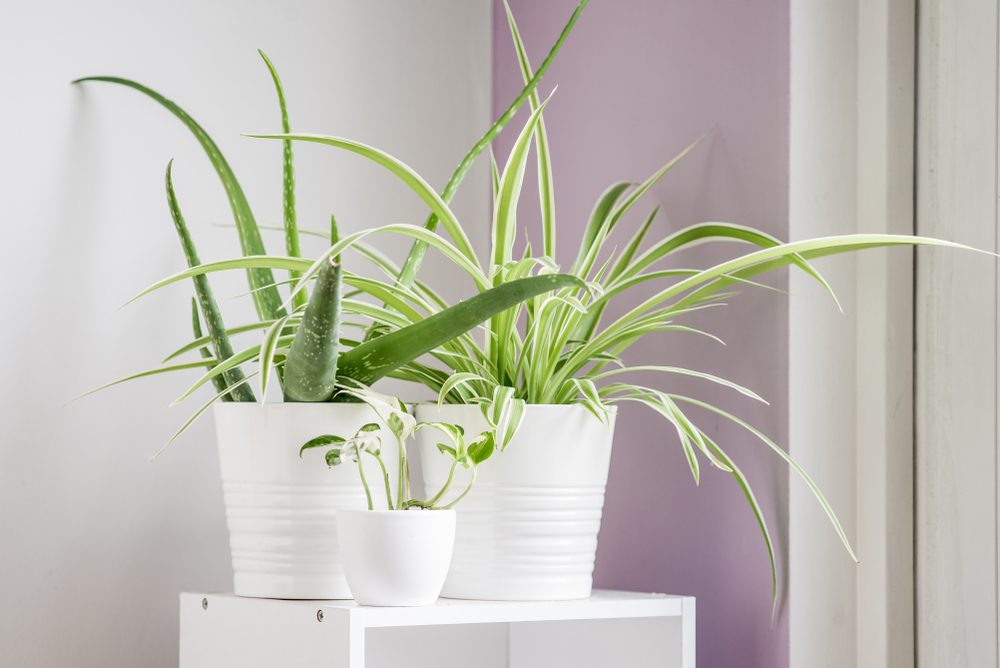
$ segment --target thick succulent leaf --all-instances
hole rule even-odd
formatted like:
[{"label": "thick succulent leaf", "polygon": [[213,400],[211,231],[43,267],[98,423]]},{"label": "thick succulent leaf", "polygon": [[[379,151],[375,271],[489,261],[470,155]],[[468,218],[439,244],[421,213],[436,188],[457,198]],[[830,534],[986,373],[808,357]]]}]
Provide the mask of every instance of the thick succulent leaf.
[{"label": "thick succulent leaf", "polygon": [[[301,257],[300,240],[297,223],[295,192],[294,161],[292,141],[287,140],[283,142],[282,173],[282,192],[283,216],[286,252],[289,257]],[[259,53],[268,69],[275,87],[279,105],[282,129],[283,134],[291,132],[286,100],[282,84],[276,69],[271,60],[262,50],[258,49]],[[305,305],[308,300],[307,292],[303,291],[296,296],[294,303],[296,307]],[[300,274],[294,270],[289,273],[291,279],[297,279]]]},{"label": "thick succulent leaf", "polygon": [[[196,341],[203,338],[203,334],[200,321],[199,308],[197,298],[192,297],[191,301],[192,317],[192,332]],[[198,347],[200,356],[205,360],[213,359],[213,355],[206,345]],[[222,392],[225,388],[225,380],[219,377],[212,380],[217,392]],[[226,394],[221,400],[225,402],[230,402],[234,399]],[[205,337],[205,344],[211,343],[211,337]]]},{"label": "thick succulent leaf", "polygon": [[[330,255],[317,275],[312,294],[285,361],[284,388],[286,400],[306,402],[327,401],[333,396],[336,385],[339,351],[339,339],[341,312],[342,270],[340,255]],[[338,241],[335,221],[331,220],[333,245]]]},{"label": "thick succulent leaf", "polygon": [[[230,203],[244,255],[265,255],[266,251],[247,199],[231,168],[214,141],[196,121],[175,103],[145,85],[125,78],[109,76],[92,76],[74,80],[74,84],[91,81],[113,83],[127,87],[147,95],[173,114],[189,129],[201,145],[220,178]],[[264,267],[254,267],[247,270],[248,282],[254,291],[254,301],[260,319],[272,319],[283,315],[280,306],[281,300],[276,288],[270,286],[275,282],[271,269]]]},{"label": "thick succulent leaf", "polygon": [[551,274],[522,279],[490,289],[407,327],[368,341],[341,355],[339,375],[369,386],[390,372],[466,332],[494,315],[538,294],[565,287],[583,287],[584,283],[574,276],[563,274]]},{"label": "thick succulent leaf", "polygon": [[[198,302],[202,312],[215,352],[216,359],[223,361],[231,357],[233,353],[222,316],[206,275],[202,274],[192,277]],[[165,184],[169,208],[188,266],[193,267],[201,264],[197,251],[178,204],[172,181],[172,160],[166,168]],[[250,402],[256,400],[252,391],[246,384],[236,384],[245,376],[239,367],[234,367],[219,378],[225,386],[235,385],[236,389],[230,397],[233,401]],[[219,380],[214,380],[217,389],[221,389]]]}]

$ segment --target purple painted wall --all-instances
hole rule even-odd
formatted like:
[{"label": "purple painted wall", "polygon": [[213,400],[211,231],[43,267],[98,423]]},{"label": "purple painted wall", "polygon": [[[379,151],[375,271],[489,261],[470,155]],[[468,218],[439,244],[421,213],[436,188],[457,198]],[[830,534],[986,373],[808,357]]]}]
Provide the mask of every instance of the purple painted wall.
[{"label": "purple painted wall", "polygon": [[[664,211],[652,230],[658,237],[695,222],[722,220],[759,227],[781,237],[787,236],[789,11],[787,0],[748,3],[743,0],[593,0],[542,85],[543,93],[560,86],[545,114],[553,155],[561,261],[566,262],[575,249],[591,207],[602,190],[616,180],[641,180],[707,130],[713,134],[653,191],[635,219],[662,203]],[[782,668],[788,664],[788,633],[784,614],[771,627],[769,570],[763,544],[741,492],[729,476],[703,464],[701,486],[695,487],[671,427],[641,407],[625,406],[620,413],[596,572],[597,586],[690,594],[698,597],[698,664],[703,668]],[[682,383],[661,377],[644,379],[706,398],[752,422],[780,443],[786,441],[786,300],[783,295],[760,291],[739,296],[727,308],[707,312],[691,322],[726,339],[727,347],[684,334],[643,341],[626,356],[631,363],[677,364],[716,373],[751,387],[773,403],[767,407],[701,383]],[[750,477],[783,554],[787,521],[787,472],[765,447],[726,424],[695,414]],[[577,0],[510,0],[533,64],[541,61]],[[501,5],[494,14],[494,109],[498,114],[522,86]],[[520,209],[522,222],[536,228],[538,218],[532,171]],[[725,250],[697,249],[683,259],[688,266],[723,258]],[[498,159],[505,157],[516,130],[510,130],[496,148]],[[785,277],[778,275],[773,284],[783,288]]]}]

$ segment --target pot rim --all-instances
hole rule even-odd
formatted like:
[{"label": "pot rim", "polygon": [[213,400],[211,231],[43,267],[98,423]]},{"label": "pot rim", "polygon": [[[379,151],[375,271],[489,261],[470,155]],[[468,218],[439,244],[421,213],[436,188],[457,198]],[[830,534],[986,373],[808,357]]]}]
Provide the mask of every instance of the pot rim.
[{"label": "pot rim", "polygon": [[353,408],[364,407],[374,411],[371,407],[362,402],[292,402],[278,401],[230,402],[216,401],[211,407],[216,410],[245,410],[249,409],[260,410],[288,407],[298,410],[314,410],[321,407],[327,409],[336,409],[342,407],[348,407]]},{"label": "pot rim", "polygon": [[[553,410],[565,408],[578,408],[588,410],[584,404],[575,402],[573,403],[555,404],[549,403],[528,403],[525,405],[526,409],[549,410]],[[475,403],[449,403],[439,404],[435,401],[421,401],[406,404],[415,408],[420,407],[444,408],[447,407],[477,407],[481,404]],[[619,407],[613,404],[604,406],[611,413],[617,413]]]},{"label": "pot rim", "polygon": [[417,517],[442,516],[453,515],[457,512],[454,508],[446,509],[420,509],[414,508],[402,510],[396,509],[391,510],[385,509],[372,510],[355,508],[345,508],[336,510],[338,514],[363,515],[378,517],[400,517],[404,516]]}]

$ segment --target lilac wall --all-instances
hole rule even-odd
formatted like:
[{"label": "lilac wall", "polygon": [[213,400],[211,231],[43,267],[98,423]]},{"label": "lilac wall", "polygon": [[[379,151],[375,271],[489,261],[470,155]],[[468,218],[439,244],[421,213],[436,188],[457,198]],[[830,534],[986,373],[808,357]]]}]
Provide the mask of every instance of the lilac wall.
[{"label": "lilac wall", "polygon": [[[552,146],[562,262],[569,261],[595,198],[614,180],[641,180],[709,128],[715,133],[657,187],[638,213],[643,216],[659,202],[665,213],[653,227],[658,237],[689,224],[719,219],[758,227],[782,237],[787,235],[788,3],[784,0],[748,3],[743,0],[593,0],[542,86],[544,93],[560,85],[545,114]],[[784,615],[771,628],[768,561],[753,518],[732,478],[704,464],[700,489],[694,485],[671,428],[639,407],[625,406],[620,414],[596,573],[597,586],[690,594],[698,597],[698,655],[701,668],[787,667],[788,634]],[[707,313],[693,322],[723,337],[727,347],[682,334],[642,342],[626,358],[633,363],[677,364],[714,372],[749,386],[773,403],[769,408],[701,384],[671,384],[736,412],[782,443],[786,436],[786,301],[782,295],[759,293],[740,296],[726,309]],[[729,427],[701,414],[699,420],[747,473],[784,553],[788,474],[764,447]],[[510,0],[531,59],[539,63],[575,5],[575,0]],[[497,113],[515,96],[521,84],[502,7],[494,15],[494,108]],[[533,172],[520,208],[523,223],[538,223]],[[689,265],[719,258],[718,251],[700,249],[684,258]],[[497,155],[505,158],[515,129],[498,142]]]}]

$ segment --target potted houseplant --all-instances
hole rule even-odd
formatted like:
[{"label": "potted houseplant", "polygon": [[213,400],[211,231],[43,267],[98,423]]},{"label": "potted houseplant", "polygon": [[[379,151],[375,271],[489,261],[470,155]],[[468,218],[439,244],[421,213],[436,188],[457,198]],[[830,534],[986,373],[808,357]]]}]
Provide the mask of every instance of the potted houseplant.
[{"label": "potted houseplant", "polygon": [[[484,338],[438,358],[444,368],[404,364],[393,375],[427,385],[438,394],[439,403],[416,406],[416,420],[460,424],[467,434],[494,428],[498,452],[483,468],[478,483],[459,508],[455,553],[443,595],[462,598],[517,599],[563,599],[589,596],[617,403],[638,402],[659,414],[675,433],[696,482],[704,463],[729,473],[741,488],[759,525],[772,568],[772,591],[776,601],[778,578],[771,535],[750,484],[722,446],[688,413],[692,406],[743,427],[786,462],[811,489],[851,557],[855,555],[838,518],[815,483],[782,448],[750,424],[708,402],[667,389],[629,382],[629,373],[654,372],[666,379],[682,374],[724,387],[757,401],[758,394],[723,378],[674,364],[625,365],[620,355],[642,337],[663,331],[711,335],[685,324],[687,314],[720,306],[740,288],[767,288],[754,278],[785,266],[805,272],[834,294],[810,261],[825,256],[876,247],[925,245],[969,249],[947,241],[902,235],[854,234],[786,243],[752,228],[726,223],[704,223],[685,228],[663,238],[646,241],[656,209],[616,248],[614,235],[645,194],[695,145],[691,145],[641,183],[616,182],[598,198],[568,272],[581,283],[538,296],[488,319]],[[486,275],[488,287],[520,280],[536,271],[556,271],[556,230],[550,159],[542,113],[545,105],[532,86],[542,68],[533,73],[509,7],[507,16],[532,111],[501,170],[494,162],[494,207],[491,257],[486,269],[464,267],[470,272]],[[532,143],[537,153],[542,231],[542,253],[515,253],[517,204]],[[682,249],[705,242],[738,242],[750,250],[713,266],[696,270],[670,263]],[[432,487],[442,484],[448,469],[436,456],[436,441],[424,437],[421,444],[425,478]],[[641,285],[656,291],[619,317],[604,322],[607,306]],[[418,238],[398,277],[397,286],[413,286],[426,245]],[[267,138],[313,142],[352,151],[342,140],[326,136],[283,133]],[[563,40],[587,0],[582,1],[559,39]],[[325,258],[321,257],[304,275],[319,271]],[[433,214],[424,227],[434,230],[439,219]]]},{"label": "potted houseplant", "polygon": [[[462,428],[447,423],[417,422],[398,399],[384,397],[367,388],[347,386],[340,391],[370,407],[381,420],[363,425],[348,438],[329,433],[312,438],[300,448],[300,457],[311,449],[322,449],[327,466],[356,466],[365,491],[367,510],[347,509],[339,511],[337,527],[345,575],[352,595],[359,604],[378,606],[419,606],[433,603],[441,592],[451,559],[455,534],[455,511],[451,508],[468,493],[476,479],[477,468],[494,452],[494,433],[489,427],[469,442]],[[411,492],[406,442],[414,433],[433,432],[438,453],[450,471],[436,492],[423,498],[414,497]],[[383,456],[383,425],[388,425],[401,466],[395,479]],[[460,469],[466,472],[467,479],[455,495],[448,495]],[[363,463],[368,458],[377,463],[376,483],[366,474]],[[384,501],[378,505],[372,488],[384,490]]]},{"label": "potted houseplant", "polygon": [[[189,268],[148,287],[140,295],[181,280],[193,280],[192,320],[193,340],[169,354],[162,365],[97,388],[156,374],[201,369],[203,374],[176,401],[185,400],[209,383],[215,391],[166,443],[171,443],[213,405],[237,595],[285,598],[346,598],[350,595],[342,570],[335,528],[338,510],[365,507],[366,491],[358,473],[378,474],[370,460],[361,461],[359,471],[341,467],[329,472],[298,458],[299,444],[316,433],[349,433],[376,424],[382,432],[390,429],[370,405],[338,390],[344,383],[368,385],[386,376],[398,375],[403,364],[419,370],[418,357],[437,349],[453,353],[468,345],[469,331],[490,316],[532,296],[580,282],[572,276],[551,274],[527,277],[515,285],[489,286],[485,275],[475,276],[478,294],[450,308],[419,284],[396,285],[396,267],[361,240],[375,232],[407,235],[433,247],[462,266],[474,267],[474,253],[446,199],[436,194],[412,169],[378,149],[345,140],[347,147],[383,165],[423,198],[452,235],[456,244],[416,225],[389,225],[341,237],[331,217],[330,251],[316,263],[302,258],[295,204],[293,153],[290,140],[283,144],[283,196],[285,256],[268,255],[244,191],[224,156],[206,131],[182,108],[150,88],[125,78],[100,76],[74,82],[99,81],[121,85],[145,94],[182,121],[202,146],[219,177],[229,199],[243,257],[202,264],[174,192],[170,163],[165,173],[168,204]],[[245,269],[258,321],[228,329],[208,281],[210,272]],[[377,280],[344,269],[341,253],[355,251],[379,266],[392,280]],[[359,342],[342,336],[341,311],[367,320],[372,335]],[[274,65],[262,54],[276,88],[283,130],[290,130],[284,93]],[[236,350],[231,338],[248,332],[261,335],[258,343]],[[284,402],[265,403],[272,376],[277,376]],[[516,107],[492,126],[481,142],[480,152],[516,111]],[[295,287],[285,296],[273,273],[287,270]],[[405,469],[405,458],[386,463],[389,476]],[[244,371],[248,364],[257,364],[257,371]],[[342,295],[344,285],[353,291]]]}]

